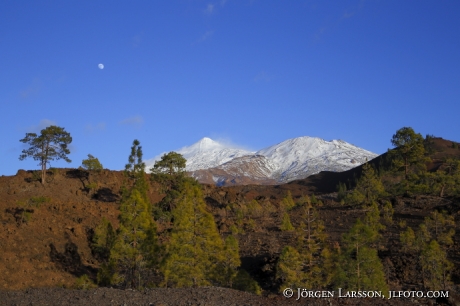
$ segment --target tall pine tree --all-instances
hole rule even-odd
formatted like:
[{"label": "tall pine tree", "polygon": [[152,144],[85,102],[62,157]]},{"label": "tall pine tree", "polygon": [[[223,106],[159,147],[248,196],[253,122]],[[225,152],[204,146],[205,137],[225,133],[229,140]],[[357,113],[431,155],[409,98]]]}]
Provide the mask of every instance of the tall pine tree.
[{"label": "tall pine tree", "polygon": [[317,210],[307,198],[304,202],[303,213],[302,217],[303,221],[296,230],[297,238],[297,247],[287,246],[283,250],[277,265],[277,277],[282,281],[281,290],[287,287],[301,287],[313,289],[323,289],[331,283],[334,267],[332,259],[332,255],[326,244],[326,240],[327,236],[324,232],[324,226]]},{"label": "tall pine tree", "polygon": [[147,196],[147,184],[145,176],[145,165],[142,161],[142,149],[138,140],[135,140],[131,149],[131,154],[129,157],[129,162],[125,168],[125,172],[126,176],[130,182],[126,182],[122,189],[123,191],[119,219],[120,223],[110,253],[108,262],[104,264],[99,273],[98,278],[102,283],[109,284],[115,284],[123,287],[134,288],[139,288],[146,285],[146,279],[147,275],[151,274],[152,263],[155,258],[155,253],[157,249],[156,232],[156,227],[153,219],[150,213],[150,206]]},{"label": "tall pine tree", "polygon": [[363,167],[361,176],[357,182],[356,188],[349,194],[345,196],[345,202],[352,204],[359,204],[368,205],[379,198],[384,192],[384,187],[380,179],[372,166],[367,162]]},{"label": "tall pine tree", "polygon": [[219,274],[219,268],[224,260],[223,255],[224,246],[222,240],[219,235],[212,214],[207,211],[200,187],[195,184],[186,181],[183,192],[177,204],[172,213],[174,221],[170,239],[166,247],[166,256],[161,268],[164,276],[164,281],[163,285],[168,286],[173,285],[179,287],[194,287],[208,285],[218,282],[221,277]]},{"label": "tall pine tree", "polygon": [[375,229],[365,224],[359,218],[348,233],[343,236],[343,242],[345,247],[345,251],[342,257],[341,264],[338,269],[337,278],[338,285],[343,288],[350,290],[380,290],[384,292],[388,291],[388,287],[386,283],[382,264],[375,249],[369,246],[377,239],[378,233]]},{"label": "tall pine tree", "polygon": [[390,151],[390,156],[392,157],[393,167],[398,170],[404,170],[404,176],[407,181],[410,171],[410,167],[414,165],[422,165],[426,160],[424,157],[425,151],[424,144],[424,140],[421,134],[415,132],[412,128],[408,127],[403,127],[396,132],[393,136],[391,140],[392,145],[396,147],[394,150]]}]

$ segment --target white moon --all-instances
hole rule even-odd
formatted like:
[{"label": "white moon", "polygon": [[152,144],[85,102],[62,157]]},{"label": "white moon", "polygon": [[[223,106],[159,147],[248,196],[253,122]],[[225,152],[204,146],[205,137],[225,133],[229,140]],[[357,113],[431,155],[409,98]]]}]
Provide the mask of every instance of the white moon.
[{"label": "white moon", "polygon": [[98,65],[99,69],[104,69],[104,65],[101,63],[99,64]]}]

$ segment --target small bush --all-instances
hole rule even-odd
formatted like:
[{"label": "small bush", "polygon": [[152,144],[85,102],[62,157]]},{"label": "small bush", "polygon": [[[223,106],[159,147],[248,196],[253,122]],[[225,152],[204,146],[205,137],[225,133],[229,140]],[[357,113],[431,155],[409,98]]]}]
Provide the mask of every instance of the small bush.
[{"label": "small bush", "polygon": [[76,279],[75,284],[76,289],[85,290],[97,287],[85,273],[84,275],[83,275]]},{"label": "small bush", "polygon": [[39,171],[32,171],[32,176],[31,181],[41,181],[41,172]]},{"label": "small bush", "polygon": [[281,230],[284,231],[290,231],[294,230],[294,228],[290,220],[289,214],[288,213],[284,213],[282,223],[280,227]]},{"label": "small bush", "polygon": [[263,212],[263,209],[261,205],[259,204],[257,200],[252,200],[251,202],[247,204],[247,212],[250,217],[254,217],[256,218],[261,216]]},{"label": "small bush", "polygon": [[256,223],[253,219],[249,219],[247,222],[247,228],[252,231],[255,231],[256,227]]},{"label": "small bush", "polygon": [[35,197],[31,197],[29,200],[29,206],[34,207],[35,207],[39,208],[42,204],[47,203],[51,201],[51,198],[46,197],[42,196],[37,196]]},{"label": "small bush", "polygon": [[288,191],[286,196],[287,197],[283,198],[281,205],[287,210],[290,210],[295,207],[295,203],[292,197],[292,195],[290,191]]},{"label": "small bush", "polygon": [[28,223],[30,220],[32,216],[33,211],[27,210],[25,208],[22,212],[22,222],[24,223]]},{"label": "small bush", "polygon": [[50,167],[49,170],[53,175],[57,175],[59,173],[59,169],[58,168]]},{"label": "small bush", "polygon": [[337,193],[338,191],[337,198],[340,203],[346,197],[347,193],[347,188],[345,184],[346,183],[339,182],[339,184],[337,186]]},{"label": "small bush", "polygon": [[88,183],[86,186],[86,190],[87,192],[92,194],[96,192],[96,191],[99,187],[99,184],[96,182],[91,182],[93,183]]},{"label": "small bush", "polygon": [[233,286],[233,288],[239,290],[261,295],[262,291],[261,287],[259,285],[249,274],[246,270],[242,269],[240,269],[237,274],[234,281]]}]

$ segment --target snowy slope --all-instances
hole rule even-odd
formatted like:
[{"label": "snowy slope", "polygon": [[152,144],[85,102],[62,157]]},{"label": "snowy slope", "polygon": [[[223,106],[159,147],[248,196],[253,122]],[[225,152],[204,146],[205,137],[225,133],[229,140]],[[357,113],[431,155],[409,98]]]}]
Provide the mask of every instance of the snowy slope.
[{"label": "snowy slope", "polygon": [[227,162],[235,158],[247,155],[253,154],[253,152],[235,148],[231,148],[215,141],[206,137],[196,143],[188,147],[184,147],[177,152],[181,154],[187,159],[186,171],[192,171],[202,169],[212,168]]},{"label": "snowy slope", "polygon": [[[193,145],[182,148],[174,152],[181,154],[187,160],[186,167],[186,171],[193,171],[201,169],[206,169],[218,166],[231,160],[234,158],[253,154],[253,152],[226,146],[207,137],[204,137]],[[154,166],[155,161],[160,159],[163,154],[147,161],[146,160],[147,170]]]},{"label": "snowy slope", "polygon": [[290,139],[282,142],[278,144],[261,150],[255,153],[265,156],[277,165],[277,169],[271,176],[279,182],[285,182],[301,178],[324,171],[333,171],[338,172],[348,170],[376,157],[378,155],[353,145],[341,140],[326,141],[320,138],[316,138],[306,136]]},{"label": "snowy slope", "polygon": [[[227,181],[246,183],[250,182],[263,184],[277,182],[281,183],[303,178],[324,171],[333,171],[338,172],[348,170],[376,157],[378,155],[341,140],[324,141],[323,139],[305,136],[286,140],[280,143],[255,152],[229,147],[206,137],[194,144],[176,151],[184,156],[187,160],[186,170],[203,183],[215,183]],[[152,167],[155,161],[162,156],[158,156],[146,162],[148,169]]]}]

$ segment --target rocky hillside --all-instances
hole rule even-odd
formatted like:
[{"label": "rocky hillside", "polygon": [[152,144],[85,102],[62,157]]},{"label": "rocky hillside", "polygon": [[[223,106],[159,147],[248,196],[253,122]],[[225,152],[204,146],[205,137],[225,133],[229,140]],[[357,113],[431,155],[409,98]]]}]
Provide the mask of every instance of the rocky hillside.
[{"label": "rocky hillside", "polygon": [[[20,304],[21,299],[39,299],[42,291],[31,291],[15,293],[10,290],[50,287],[74,288],[78,277],[86,273],[94,281],[101,262],[91,253],[90,242],[96,227],[104,217],[109,220],[117,227],[120,201],[119,192],[124,179],[122,172],[113,171],[89,172],[76,169],[56,169],[48,173],[46,186],[42,186],[37,180],[37,172],[20,170],[15,176],[4,176],[0,177],[0,268],[0,299],[5,302],[9,297],[11,305]],[[340,173],[325,172],[281,185],[255,185],[220,187],[204,184],[203,189],[208,208],[213,214],[222,237],[228,236],[239,217],[233,213],[235,208],[243,209],[255,199],[264,209],[251,219],[243,217],[238,238],[242,265],[273,300],[256,299],[248,298],[248,305],[283,305],[285,299],[279,296],[279,282],[276,277],[276,265],[282,248],[294,242],[293,232],[280,230],[281,221],[280,204],[289,192],[296,203],[304,196],[314,194],[323,203],[318,208],[326,230],[331,248],[340,248],[342,234],[348,231],[357,218],[364,216],[365,210],[339,203],[335,190],[337,182],[352,182],[361,169],[360,167]],[[385,267],[389,286],[393,290],[410,290],[422,288],[419,268],[414,263],[414,258],[402,251],[399,236],[403,222],[414,229],[434,210],[444,210],[454,217],[456,223],[454,243],[447,252],[449,260],[455,265],[452,271],[452,293],[458,290],[460,282],[460,230],[459,225],[460,205],[459,198],[416,195],[412,197],[395,196],[386,198],[394,205],[394,224],[386,226],[379,256]],[[443,166],[443,158],[451,156],[460,156],[460,150],[452,147],[451,142],[435,138],[430,169],[434,170]],[[223,294],[211,290],[209,294],[190,291],[197,305],[206,300],[212,301]],[[151,202],[156,204],[162,197],[156,185],[150,184],[148,194]],[[114,301],[123,301],[124,293],[103,289],[94,293],[114,297]],[[74,297],[73,302],[87,295],[78,293],[63,294],[58,291],[48,291],[62,299]],[[289,212],[293,225],[298,226],[301,220],[300,208],[295,208]],[[177,302],[150,298],[154,305],[183,305]],[[384,156],[372,161],[378,166],[385,163]],[[336,304],[352,303],[357,301],[344,299]],[[232,297],[234,291],[224,291]]]}]

